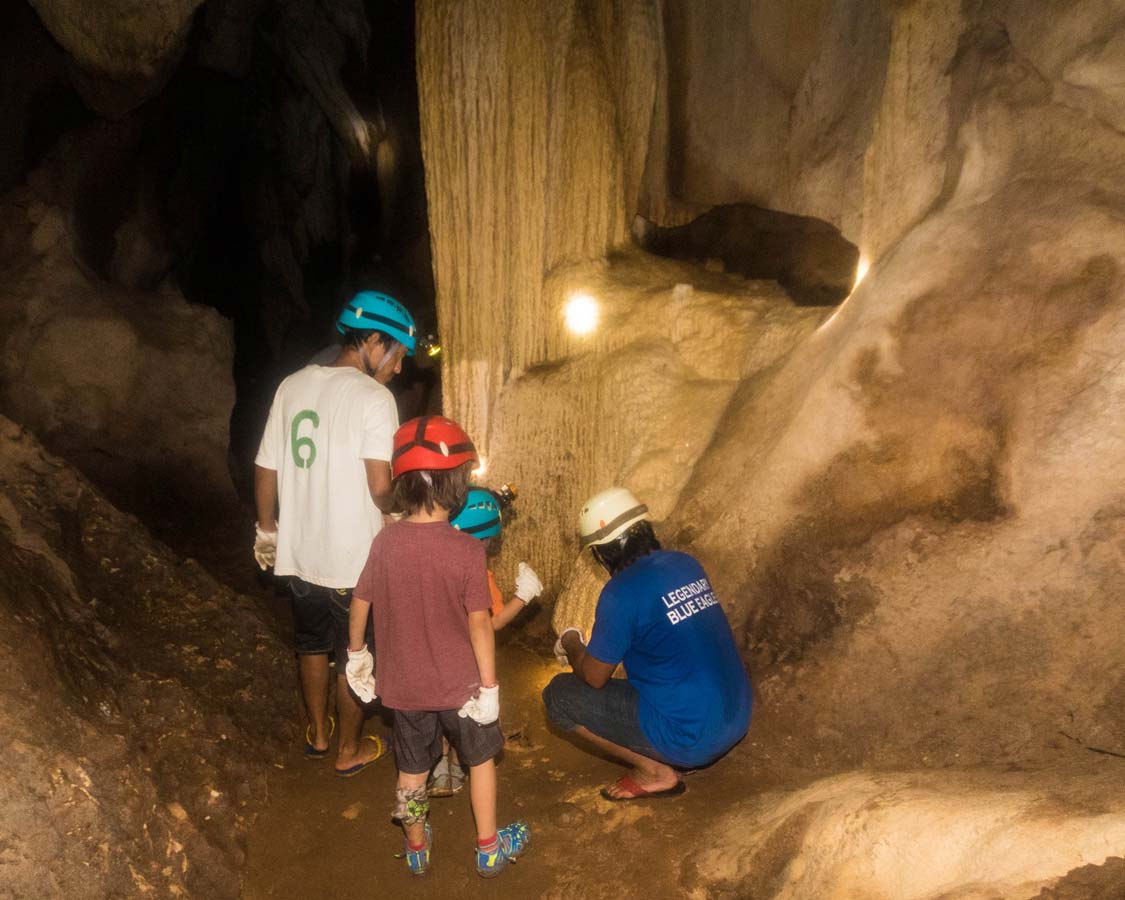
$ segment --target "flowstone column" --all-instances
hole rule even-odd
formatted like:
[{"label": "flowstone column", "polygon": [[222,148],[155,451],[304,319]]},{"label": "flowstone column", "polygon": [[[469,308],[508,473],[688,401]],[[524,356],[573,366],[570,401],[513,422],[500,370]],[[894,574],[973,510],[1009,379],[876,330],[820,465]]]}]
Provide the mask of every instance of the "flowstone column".
[{"label": "flowstone column", "polygon": [[598,258],[626,239],[628,214],[633,209],[648,129],[654,80],[649,71],[629,78],[624,68],[656,66],[656,0],[626,0],[595,10],[585,3],[518,0],[421,0],[417,6],[418,80],[439,325],[446,355],[442,374],[446,413],[462,421],[487,454],[493,408],[507,377],[537,363],[562,357],[569,347],[556,303],[544,294],[544,276],[560,264]]}]

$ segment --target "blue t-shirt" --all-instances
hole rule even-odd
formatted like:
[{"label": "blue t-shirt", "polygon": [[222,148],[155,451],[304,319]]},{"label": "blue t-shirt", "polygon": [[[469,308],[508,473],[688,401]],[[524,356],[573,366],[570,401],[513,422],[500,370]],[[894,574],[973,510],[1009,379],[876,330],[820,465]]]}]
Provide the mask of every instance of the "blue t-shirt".
[{"label": "blue t-shirt", "polygon": [[610,579],[600,594],[588,652],[611,666],[623,661],[629,681],[639,692],[639,723],[648,740],[665,757],[678,764],[690,766],[707,764],[733,746],[748,730],[751,712],[751,685],[736,648],[730,625],[701,565],[689,554],[662,550],[648,554]]}]

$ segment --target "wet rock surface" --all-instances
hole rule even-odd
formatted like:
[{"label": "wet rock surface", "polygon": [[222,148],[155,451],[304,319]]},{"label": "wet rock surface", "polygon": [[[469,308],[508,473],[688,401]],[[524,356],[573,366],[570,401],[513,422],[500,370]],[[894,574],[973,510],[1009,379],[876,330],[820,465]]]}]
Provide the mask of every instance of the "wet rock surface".
[{"label": "wet rock surface", "polygon": [[243,862],[245,830],[266,801],[266,772],[282,753],[281,739],[290,738],[293,706],[291,657],[254,602],[217,584],[192,560],[181,560],[151,538],[137,520],[113,508],[83,476],[45,452],[28,433],[7,420],[0,420],[0,742],[5,763],[0,779],[0,896],[5,898],[173,896],[238,897]]}]

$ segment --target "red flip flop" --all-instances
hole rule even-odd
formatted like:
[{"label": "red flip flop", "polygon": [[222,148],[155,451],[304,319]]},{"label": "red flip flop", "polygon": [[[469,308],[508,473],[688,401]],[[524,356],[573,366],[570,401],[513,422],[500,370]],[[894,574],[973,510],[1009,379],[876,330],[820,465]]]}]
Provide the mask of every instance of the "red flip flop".
[{"label": "red flip flop", "polygon": [[601,796],[611,802],[620,802],[651,799],[660,799],[682,795],[686,790],[686,785],[682,780],[678,780],[676,784],[669,788],[657,791],[649,791],[633,779],[630,775],[626,774],[617,779],[616,786],[629,792],[628,796],[612,796],[605,787],[601,791]]}]

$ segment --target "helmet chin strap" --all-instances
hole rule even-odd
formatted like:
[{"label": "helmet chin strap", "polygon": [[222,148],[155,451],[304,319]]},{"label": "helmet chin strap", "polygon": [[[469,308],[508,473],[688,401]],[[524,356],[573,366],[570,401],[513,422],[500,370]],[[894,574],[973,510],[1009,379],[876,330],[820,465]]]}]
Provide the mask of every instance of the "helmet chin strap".
[{"label": "helmet chin strap", "polygon": [[398,347],[400,346],[399,342],[393,342],[390,346],[385,348],[383,355],[378,365],[373,368],[370,363],[366,348],[366,340],[360,348],[360,357],[365,372],[369,377],[376,378],[393,360]]},{"label": "helmet chin strap", "polygon": [[369,362],[366,350],[366,342],[360,348],[360,357],[365,374],[370,377],[374,377],[376,372],[372,368]]}]

